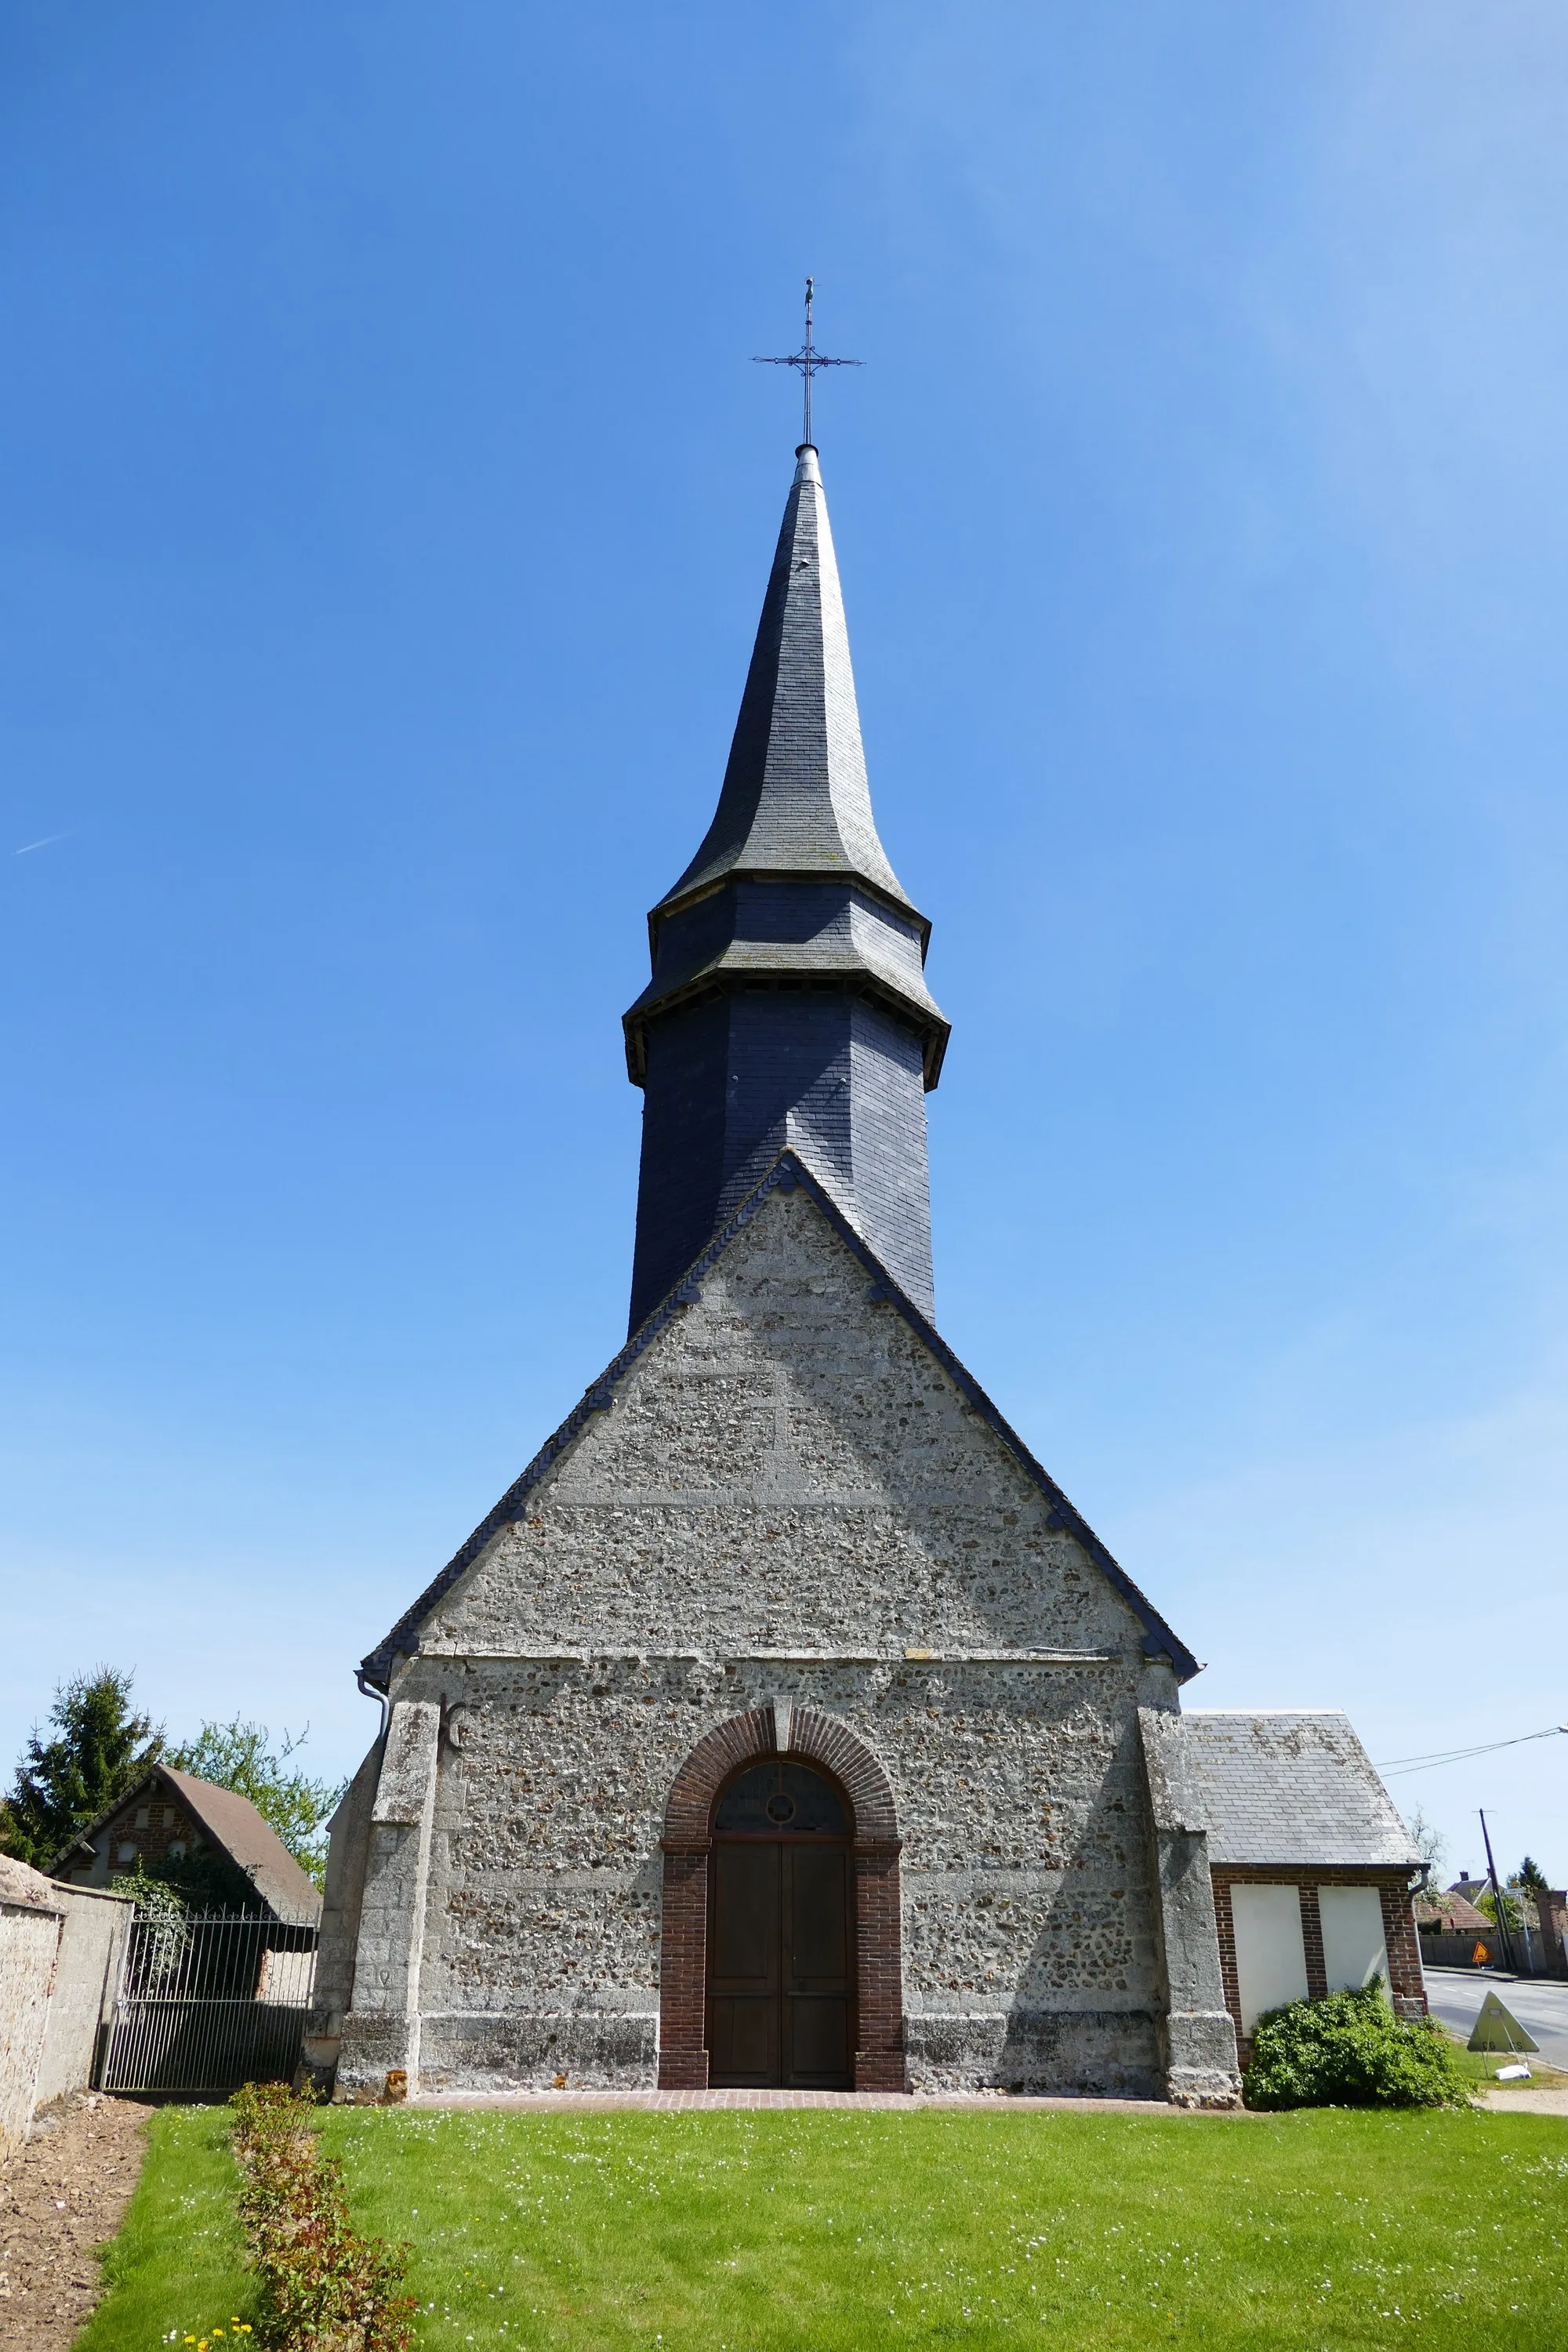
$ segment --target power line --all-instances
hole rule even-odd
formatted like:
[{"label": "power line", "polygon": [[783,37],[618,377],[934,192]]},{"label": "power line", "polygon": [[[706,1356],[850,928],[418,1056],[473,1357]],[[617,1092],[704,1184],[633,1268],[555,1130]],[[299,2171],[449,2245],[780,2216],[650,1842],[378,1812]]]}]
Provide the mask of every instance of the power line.
[{"label": "power line", "polygon": [[1415,1770],[1427,1769],[1494,1752],[1515,1746],[1568,1733],[1568,1724],[1547,1727],[1536,1733],[1505,1740],[1408,1759],[1394,1759],[1376,1768],[1395,1777]]}]

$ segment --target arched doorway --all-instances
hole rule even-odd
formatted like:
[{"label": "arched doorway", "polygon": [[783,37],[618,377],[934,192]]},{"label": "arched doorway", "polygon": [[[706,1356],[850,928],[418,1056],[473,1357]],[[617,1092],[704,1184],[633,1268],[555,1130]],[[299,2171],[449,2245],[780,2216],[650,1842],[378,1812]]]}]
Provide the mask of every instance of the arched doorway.
[{"label": "arched doorway", "polygon": [[716,2087],[851,2088],[853,2084],[855,1959],[850,1811],[842,1793],[824,1772],[801,1761],[778,1756],[742,1769],[721,1794],[714,1813],[710,1874],[707,2010],[710,2082]]},{"label": "arched doorway", "polygon": [[689,1753],[671,1784],[664,1825],[659,1972],[659,2088],[705,2089],[710,2083],[709,1955],[715,1825],[719,1801],[749,1768],[778,1759],[812,1768],[837,1792],[848,1829],[847,1874],[852,1895],[848,1951],[854,1979],[849,2014],[854,2089],[865,2091],[905,2090],[900,1950],[900,1843],[893,1790],[877,1755],[843,1719],[783,1698],[726,1718],[712,1727]]}]

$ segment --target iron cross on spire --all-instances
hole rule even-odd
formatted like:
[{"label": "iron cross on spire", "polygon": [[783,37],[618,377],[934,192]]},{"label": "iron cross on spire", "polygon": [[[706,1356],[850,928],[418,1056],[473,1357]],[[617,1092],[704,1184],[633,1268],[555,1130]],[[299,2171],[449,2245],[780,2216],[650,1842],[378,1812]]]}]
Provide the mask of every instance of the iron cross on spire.
[{"label": "iron cross on spire", "polygon": [[812,411],[812,383],[814,373],[819,368],[840,366],[858,366],[865,363],[858,360],[826,357],[815,351],[813,341],[813,312],[814,281],[809,276],[805,281],[805,340],[802,351],[788,356],[754,355],[755,363],[785,365],[801,370],[804,381],[804,423],[803,446],[814,446]]}]

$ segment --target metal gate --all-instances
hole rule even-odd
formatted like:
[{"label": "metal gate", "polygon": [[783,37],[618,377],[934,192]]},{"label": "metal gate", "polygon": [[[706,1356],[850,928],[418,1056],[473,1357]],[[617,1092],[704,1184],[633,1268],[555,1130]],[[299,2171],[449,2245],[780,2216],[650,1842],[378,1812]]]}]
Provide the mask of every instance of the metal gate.
[{"label": "metal gate", "polygon": [[227,2093],[247,2081],[289,2079],[298,2063],[313,1990],[318,1931],[252,1915],[209,1914],[175,1916],[139,1916],[132,1921],[102,2069],[101,2088],[110,2091]]}]

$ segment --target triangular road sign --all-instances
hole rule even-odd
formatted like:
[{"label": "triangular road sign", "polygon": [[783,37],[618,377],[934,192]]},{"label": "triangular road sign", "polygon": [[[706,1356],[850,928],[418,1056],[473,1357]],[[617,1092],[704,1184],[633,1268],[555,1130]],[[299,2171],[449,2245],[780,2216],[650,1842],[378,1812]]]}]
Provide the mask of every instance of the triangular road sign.
[{"label": "triangular road sign", "polygon": [[1473,2052],[1534,2053],[1540,2048],[1493,1992],[1488,1991],[1467,2047]]}]

